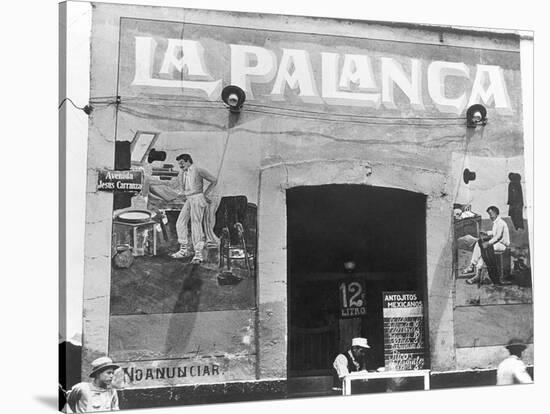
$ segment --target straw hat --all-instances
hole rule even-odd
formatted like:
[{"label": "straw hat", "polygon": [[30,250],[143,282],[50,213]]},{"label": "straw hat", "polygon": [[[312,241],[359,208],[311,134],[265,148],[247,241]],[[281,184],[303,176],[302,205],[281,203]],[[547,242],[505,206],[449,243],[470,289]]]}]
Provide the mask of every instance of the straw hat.
[{"label": "straw hat", "polygon": [[118,365],[114,364],[111,358],[104,356],[106,357],[102,357],[98,358],[91,363],[91,368],[92,368],[90,373],[89,376],[92,377],[97,373],[109,368],[118,369],[119,367]]},{"label": "straw hat", "polygon": [[358,337],[352,339],[352,347],[356,346],[364,348],[370,348],[370,346],[369,346],[366,338]]}]

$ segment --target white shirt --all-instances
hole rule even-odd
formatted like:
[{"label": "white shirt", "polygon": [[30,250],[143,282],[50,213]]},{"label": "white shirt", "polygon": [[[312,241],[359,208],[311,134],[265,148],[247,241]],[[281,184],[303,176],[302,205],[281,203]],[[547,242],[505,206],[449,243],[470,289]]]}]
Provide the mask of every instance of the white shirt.
[{"label": "white shirt", "polygon": [[516,355],[511,355],[501,362],[498,367],[497,372],[497,385],[505,385],[521,383],[531,383],[533,382],[526,370],[526,366]]},{"label": "white shirt", "polygon": [[501,243],[505,246],[509,246],[510,242],[509,230],[507,224],[500,216],[495,219],[493,223],[492,230],[486,233],[493,237],[489,240],[489,244],[493,245],[497,243]]},{"label": "white shirt", "polygon": [[[349,374],[348,365],[348,361],[344,354],[339,354],[334,361],[333,366],[337,373],[339,378],[341,378]],[[360,366],[353,356],[349,349],[347,352],[355,366],[358,371]]]},{"label": "white shirt", "polygon": [[[171,182],[172,188],[179,188],[182,193],[187,196],[203,193],[203,180],[207,180],[211,183],[211,187],[217,181],[216,178],[207,171],[192,164],[187,171],[181,171],[176,179]],[[210,188],[206,191],[209,192]]]},{"label": "white shirt", "polygon": [[119,410],[119,403],[116,389],[110,388],[102,388],[98,387],[92,383],[86,382],[82,382],[73,386],[68,396],[68,404],[73,413],[80,413]]}]

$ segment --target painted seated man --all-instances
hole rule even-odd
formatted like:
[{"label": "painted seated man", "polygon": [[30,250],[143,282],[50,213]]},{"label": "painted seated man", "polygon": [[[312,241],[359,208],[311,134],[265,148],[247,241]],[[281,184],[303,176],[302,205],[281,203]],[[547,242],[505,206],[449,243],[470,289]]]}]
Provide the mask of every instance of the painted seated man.
[{"label": "painted seated man", "polygon": [[509,230],[507,224],[499,215],[499,209],[495,206],[491,206],[487,208],[487,212],[492,222],[492,230],[485,233],[481,231],[481,238],[475,243],[470,264],[470,265],[463,270],[463,274],[475,274],[465,282],[471,284],[479,281],[481,277],[481,272],[484,265],[487,265],[489,276],[494,284],[503,284],[496,273],[496,265],[495,252],[503,252],[510,244]]}]

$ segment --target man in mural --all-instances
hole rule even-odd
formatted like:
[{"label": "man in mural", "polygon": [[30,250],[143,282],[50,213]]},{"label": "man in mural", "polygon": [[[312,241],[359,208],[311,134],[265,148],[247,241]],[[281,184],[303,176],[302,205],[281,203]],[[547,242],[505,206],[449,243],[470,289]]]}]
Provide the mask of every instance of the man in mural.
[{"label": "man in mural", "polygon": [[506,346],[506,347],[510,354],[510,355],[499,364],[497,371],[497,385],[506,385],[522,383],[531,383],[533,382],[529,374],[527,373],[525,363],[521,360],[521,356],[526,347],[526,345],[520,339],[511,339]]},{"label": "man in mural", "polygon": [[82,382],[73,386],[68,395],[67,400],[69,406],[73,413],[79,413],[119,410],[119,404],[117,391],[111,387],[115,370],[119,368],[109,357],[100,357],[92,362],[89,376],[93,378],[92,382]]},{"label": "man in mural", "polygon": [[[202,223],[207,205],[210,201],[208,195],[217,183],[217,178],[204,169],[200,168],[193,164],[193,160],[190,154],[180,154],[176,159],[181,169],[180,174],[175,178],[175,183],[185,198],[185,202],[177,219],[176,227],[180,249],[178,252],[172,254],[171,258],[180,259],[193,256],[191,263],[198,264],[203,261],[203,252],[205,241],[205,237]],[[189,221],[191,221],[191,243],[189,242],[188,227]],[[204,181],[209,181],[209,186],[204,191]]]},{"label": "man in mural", "polygon": [[467,280],[466,283],[471,284],[480,281],[482,268],[486,263],[488,270],[489,276],[494,284],[503,284],[496,273],[496,265],[495,252],[504,252],[510,243],[509,229],[505,221],[499,215],[499,209],[495,206],[491,206],[487,208],[487,212],[492,222],[492,230],[485,233],[481,231],[481,238],[475,243],[470,264],[470,265],[463,270],[463,274],[468,274],[475,273],[474,276]]},{"label": "man in mural", "polygon": [[336,389],[341,389],[343,378],[350,373],[365,370],[374,371],[376,368],[369,352],[370,347],[366,338],[357,337],[352,339],[351,349],[344,353],[339,354],[335,359],[333,363],[333,367],[335,371],[334,376],[334,382],[333,387]]}]

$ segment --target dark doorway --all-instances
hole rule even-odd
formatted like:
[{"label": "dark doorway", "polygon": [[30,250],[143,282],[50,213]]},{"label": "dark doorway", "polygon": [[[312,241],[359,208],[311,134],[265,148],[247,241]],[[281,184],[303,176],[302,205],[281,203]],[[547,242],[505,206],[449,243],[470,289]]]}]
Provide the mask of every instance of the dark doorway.
[{"label": "dark doorway", "polygon": [[[367,337],[378,366],[384,366],[384,329],[382,291],[417,291],[426,305],[426,197],[421,194],[396,189],[356,185],[324,185],[322,186],[297,187],[287,191],[288,296],[289,300],[288,324],[289,330],[288,365],[288,377],[332,376],[332,362],[337,354],[349,348],[352,338],[356,336]],[[365,290],[366,314],[344,319],[340,312],[341,282],[351,279],[358,280]],[[352,272],[344,270],[345,261],[353,261],[356,267]]]}]

